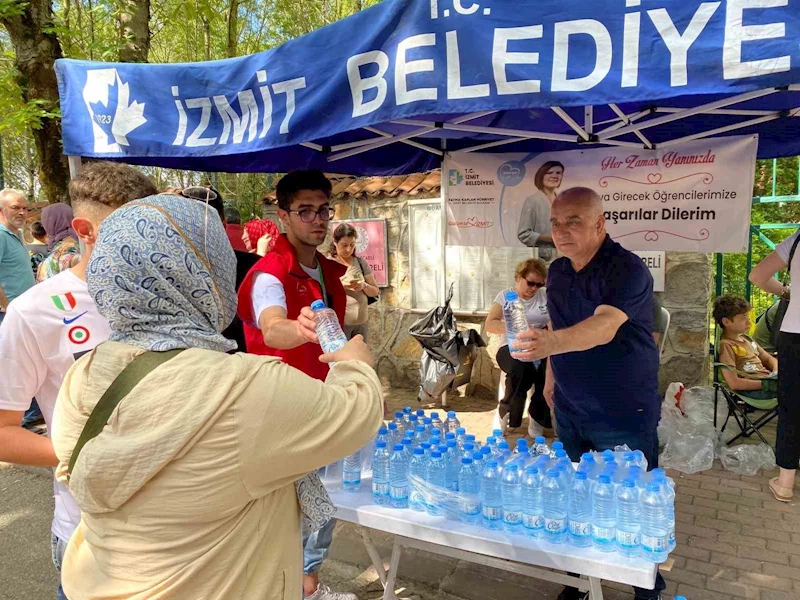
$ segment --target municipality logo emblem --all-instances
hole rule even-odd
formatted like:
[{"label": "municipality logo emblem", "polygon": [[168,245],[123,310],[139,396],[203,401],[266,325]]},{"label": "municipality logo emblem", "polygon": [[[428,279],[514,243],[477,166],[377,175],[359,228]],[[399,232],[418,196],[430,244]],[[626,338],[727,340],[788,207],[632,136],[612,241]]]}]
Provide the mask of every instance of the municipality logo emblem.
[{"label": "municipality logo emblem", "polygon": [[83,98],[91,120],[94,139],[94,151],[98,153],[122,153],[122,146],[129,146],[127,135],[148,121],[144,115],[145,103],[141,103],[131,98],[130,84],[122,81],[116,68],[89,70],[83,92]]},{"label": "municipality logo emblem", "polygon": [[448,174],[449,186],[455,186],[461,184],[463,181],[463,176],[458,170],[454,169],[450,169]]}]

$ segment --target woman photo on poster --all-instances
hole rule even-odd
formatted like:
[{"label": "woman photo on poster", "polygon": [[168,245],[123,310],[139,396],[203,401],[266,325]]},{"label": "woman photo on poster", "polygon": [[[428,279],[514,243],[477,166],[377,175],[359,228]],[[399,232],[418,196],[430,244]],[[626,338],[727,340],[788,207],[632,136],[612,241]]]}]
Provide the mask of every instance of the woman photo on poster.
[{"label": "woman photo on poster", "polygon": [[536,192],[526,199],[521,212],[518,229],[518,238],[520,242],[529,247],[539,247],[540,258],[549,259],[554,247],[551,233],[550,218],[551,206],[557,195],[562,183],[565,169],[563,163],[556,161],[546,161],[537,171],[534,178]]}]

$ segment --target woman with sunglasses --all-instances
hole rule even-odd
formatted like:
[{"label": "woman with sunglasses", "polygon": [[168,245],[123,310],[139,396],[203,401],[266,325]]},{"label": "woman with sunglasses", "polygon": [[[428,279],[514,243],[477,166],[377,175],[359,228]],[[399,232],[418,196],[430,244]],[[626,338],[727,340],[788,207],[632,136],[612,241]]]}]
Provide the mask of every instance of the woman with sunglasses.
[{"label": "woman with sunglasses", "polygon": [[[528,411],[530,419],[528,433],[532,438],[542,434],[544,429],[552,427],[551,414],[543,395],[546,367],[546,361],[524,362],[512,358],[507,343],[503,318],[503,308],[506,289],[497,295],[484,324],[487,332],[501,336],[501,345],[496,357],[499,366],[507,376],[504,397],[500,400],[494,426],[505,431],[509,428],[516,428],[521,426],[525,404],[528,392],[533,387],[534,391]],[[520,263],[515,270],[515,286],[509,290],[515,291],[524,305],[528,323],[531,328],[545,328],[549,321],[545,286],[547,279],[547,267],[543,260],[531,258]]]}]

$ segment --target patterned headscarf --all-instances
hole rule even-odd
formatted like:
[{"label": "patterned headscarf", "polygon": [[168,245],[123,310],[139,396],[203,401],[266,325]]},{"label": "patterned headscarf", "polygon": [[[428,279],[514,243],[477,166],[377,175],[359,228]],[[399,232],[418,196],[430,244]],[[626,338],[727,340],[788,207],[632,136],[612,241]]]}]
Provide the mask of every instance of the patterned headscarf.
[{"label": "patterned headscarf", "polygon": [[265,235],[270,235],[269,247],[273,249],[280,235],[280,231],[275,223],[268,219],[254,219],[246,222],[244,226],[252,247],[256,248],[258,240]]},{"label": "patterned headscarf", "polygon": [[103,223],[87,269],[88,288],[100,312],[108,321],[112,332],[110,339],[148,350],[162,351],[179,348],[203,348],[225,352],[235,348],[236,344],[224,338],[221,333],[231,322],[236,312],[237,298],[235,291],[236,260],[217,212],[203,203],[173,195],[157,195],[134,201],[116,210]]},{"label": "patterned headscarf", "polygon": [[71,222],[73,218],[73,211],[71,207],[64,203],[55,203],[44,208],[41,214],[41,222],[44,229],[47,234],[47,241],[48,251],[52,251],[55,244],[61,241],[67,237],[71,237],[77,241],[77,236],[71,226]]}]

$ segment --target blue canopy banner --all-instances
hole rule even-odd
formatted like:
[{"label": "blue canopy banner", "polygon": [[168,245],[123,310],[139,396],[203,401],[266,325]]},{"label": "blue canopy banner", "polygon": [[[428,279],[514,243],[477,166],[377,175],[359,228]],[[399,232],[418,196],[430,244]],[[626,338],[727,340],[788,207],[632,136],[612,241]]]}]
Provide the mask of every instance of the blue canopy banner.
[{"label": "blue canopy banner", "polygon": [[133,163],[216,171],[284,171],[302,166],[353,174],[393,174],[439,167],[445,150],[481,150],[501,146],[510,152],[555,151],[572,147],[625,146],[651,149],[660,144],[716,135],[759,133],[761,157],[800,154],[800,0],[722,0],[714,2],[658,0],[388,0],[353,16],[268,51],[235,59],[189,64],[119,64],[59,59],[56,64],[63,117],[64,150],[67,155],[118,159]]}]

